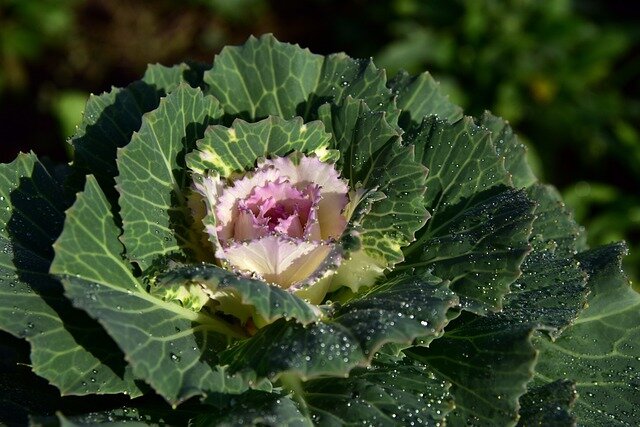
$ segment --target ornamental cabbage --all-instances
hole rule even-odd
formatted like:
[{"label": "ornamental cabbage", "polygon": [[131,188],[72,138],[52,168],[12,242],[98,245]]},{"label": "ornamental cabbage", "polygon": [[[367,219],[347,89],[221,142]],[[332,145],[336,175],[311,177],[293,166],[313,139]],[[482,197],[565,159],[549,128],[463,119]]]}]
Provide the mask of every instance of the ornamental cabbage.
[{"label": "ornamental cabbage", "polygon": [[[631,288],[620,266],[627,249],[623,243],[588,249],[583,228],[576,224],[554,189],[539,182],[527,164],[525,149],[506,122],[488,113],[468,118],[444,96],[429,74],[388,76],[369,60],[355,60],[344,54],[321,56],[267,35],[221,51],[212,64],[151,65],[141,80],[90,98],[75,137],[73,164],[53,166],[30,152],[0,167],[0,328],[17,338],[5,339],[6,354],[20,354],[20,338],[30,343],[30,361],[19,360],[2,379],[2,406],[10,409],[1,421],[43,423],[136,421],[148,424],[193,425],[633,425],[640,416],[640,296]],[[50,384],[35,383],[34,374]]]}]

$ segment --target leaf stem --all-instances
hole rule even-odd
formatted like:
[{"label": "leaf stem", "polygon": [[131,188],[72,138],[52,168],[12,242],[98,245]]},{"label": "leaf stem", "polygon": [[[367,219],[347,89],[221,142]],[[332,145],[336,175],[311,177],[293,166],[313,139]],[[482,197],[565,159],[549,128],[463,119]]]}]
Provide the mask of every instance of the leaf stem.
[{"label": "leaf stem", "polygon": [[235,325],[232,325],[222,320],[216,318],[212,316],[204,315],[198,316],[198,321],[205,327],[230,337],[237,339],[243,339],[248,338],[249,335],[241,328]]},{"label": "leaf stem", "polygon": [[309,409],[307,404],[304,398],[304,391],[300,377],[290,372],[286,372],[279,377],[279,381],[283,389],[290,392],[292,399],[298,403],[301,411],[304,416],[308,418],[310,417]]}]

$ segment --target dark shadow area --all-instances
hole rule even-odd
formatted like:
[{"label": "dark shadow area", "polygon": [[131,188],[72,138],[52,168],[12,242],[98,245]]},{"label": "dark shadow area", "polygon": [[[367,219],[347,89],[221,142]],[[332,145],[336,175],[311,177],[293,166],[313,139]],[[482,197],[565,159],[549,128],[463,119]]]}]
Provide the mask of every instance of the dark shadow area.
[{"label": "dark shadow area", "polygon": [[28,343],[0,330],[0,424],[11,426],[28,425],[28,414],[54,414],[56,407],[55,403],[59,396],[58,390],[48,384],[45,380],[33,374],[29,368],[29,347]]},{"label": "dark shadow area", "polygon": [[192,61],[187,61],[188,69],[184,70],[183,75],[184,80],[191,86],[195,88],[198,87],[204,91],[205,91],[207,85],[204,82],[204,73],[212,68],[213,63],[207,63]]},{"label": "dark shadow area", "polygon": [[48,384],[46,380],[34,374],[29,367],[29,344],[0,330],[0,424],[10,426],[22,426],[29,425],[29,421],[34,418],[44,417],[44,421],[57,426],[55,414],[59,410],[66,414],[82,413],[90,411],[99,411],[117,408],[133,403],[137,404],[139,399],[132,400],[123,395],[117,395],[93,397],[61,397],[58,389]]},{"label": "dark shadow area", "polygon": [[51,139],[57,139],[61,132],[59,124],[50,114],[34,108],[34,99],[38,95],[31,92],[19,93],[3,94],[0,103],[0,131],[2,135],[2,142],[0,142],[0,163],[10,163],[19,152],[27,153],[33,151],[44,157],[48,157],[57,162],[64,162],[68,161],[64,148],[64,140],[55,145],[51,143]]}]

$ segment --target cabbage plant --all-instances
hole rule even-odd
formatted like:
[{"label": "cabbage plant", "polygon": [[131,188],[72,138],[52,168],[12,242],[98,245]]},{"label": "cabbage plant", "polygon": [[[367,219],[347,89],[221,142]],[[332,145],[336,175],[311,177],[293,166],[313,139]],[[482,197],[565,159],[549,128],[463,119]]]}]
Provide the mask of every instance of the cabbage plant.
[{"label": "cabbage plant", "polygon": [[62,424],[136,421],[145,424],[320,426],[355,425],[633,425],[640,417],[640,296],[631,289],[620,265],[626,249],[622,242],[591,249],[585,245],[585,231],[575,223],[554,189],[537,181],[526,162],[525,149],[505,121],[488,113],[469,118],[443,94],[429,74],[388,76],[369,60],[355,60],[342,53],[322,56],[267,35],[223,50],[211,64],[150,65],[141,80],[88,99],[83,120],[72,140],[75,156],[71,165],[50,165],[30,153],[0,167],[1,268],[0,328],[30,343],[30,369],[60,391],[59,406],[38,412],[40,390],[28,389],[31,405],[5,391],[4,402],[33,412],[32,421],[57,420]]}]

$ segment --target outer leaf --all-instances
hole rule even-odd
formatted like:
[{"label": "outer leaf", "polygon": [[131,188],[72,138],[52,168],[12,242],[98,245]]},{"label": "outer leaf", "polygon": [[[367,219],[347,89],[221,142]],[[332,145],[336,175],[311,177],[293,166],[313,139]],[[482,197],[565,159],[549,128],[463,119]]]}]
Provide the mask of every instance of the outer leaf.
[{"label": "outer leaf", "polygon": [[443,337],[431,343],[430,348],[414,347],[404,351],[407,355],[426,364],[440,378],[453,383],[451,391],[454,397],[456,408],[447,418],[447,424],[452,426],[473,425],[514,425],[518,419],[519,397],[525,393],[527,384],[533,375],[536,353],[531,342],[531,335],[534,329],[530,324],[511,323],[492,317],[483,318],[464,313],[447,331]]},{"label": "outer leaf", "polygon": [[534,184],[537,180],[530,167],[527,162],[526,153],[527,149],[525,145],[519,142],[510,125],[504,120],[491,114],[488,110],[478,121],[479,125],[484,127],[491,131],[492,135],[492,140],[496,149],[497,153],[505,158],[505,167],[509,172],[514,185],[517,188],[529,187]]},{"label": "outer leaf", "polygon": [[121,259],[122,245],[117,239],[119,230],[113,221],[113,217],[108,208],[107,202],[94,177],[90,175],[87,179],[84,192],[79,194],[73,206],[66,212],[65,226],[61,235],[53,245],[55,255],[50,272],[57,275],[74,275],[78,278],[134,290],[143,288],[142,284],[133,277],[130,266]]},{"label": "outer leaf", "polygon": [[285,120],[276,116],[272,116],[257,123],[250,123],[240,120],[235,120],[231,128],[220,126],[213,126],[207,129],[203,139],[198,142],[198,150],[187,156],[187,164],[190,169],[200,173],[208,169],[215,171],[226,177],[235,172],[242,172],[256,167],[256,160],[269,156],[283,156],[295,150],[307,153],[327,148],[330,136],[324,130],[321,122],[312,122],[304,124],[300,118]]},{"label": "outer leaf", "polygon": [[449,97],[440,90],[439,85],[428,72],[423,73],[417,76],[410,76],[407,72],[401,71],[390,81],[388,85],[397,98],[396,99],[397,106],[402,112],[400,118],[400,124],[403,129],[407,130],[419,126],[422,121],[425,117],[434,115],[440,118],[453,123],[461,119],[463,115],[460,107],[449,101]]},{"label": "outer leaf", "polygon": [[278,42],[272,35],[266,35],[258,39],[252,37],[241,47],[225,47],[215,60],[213,68],[205,73],[204,80],[209,86],[209,90],[221,103],[228,115],[239,116],[248,120],[261,119],[273,114],[284,119],[290,119],[297,115],[296,107],[305,101],[315,89],[321,76],[322,56],[313,54],[296,46]]},{"label": "outer leaf", "polygon": [[[473,203],[473,196],[495,186],[512,184],[504,165],[504,159],[500,157],[490,139],[490,133],[474,124],[472,119],[467,117],[452,124],[432,117],[425,120],[419,130],[405,137],[406,142],[416,145],[416,158],[429,168],[430,173],[426,183],[427,187],[425,202],[434,219],[449,207],[463,200],[469,205]],[[427,229],[431,229],[444,223],[449,218],[445,217],[429,224]]]},{"label": "outer leaf", "polygon": [[505,297],[504,311],[500,315],[515,322],[529,322],[538,324],[549,328],[547,332],[554,337],[559,335],[563,329],[573,322],[586,303],[586,296],[588,292],[586,285],[586,276],[580,268],[580,263],[571,258],[559,258],[550,253],[542,251],[536,251],[531,253],[523,264],[523,275],[511,286],[512,292]]},{"label": "outer leaf", "polygon": [[423,345],[440,336],[449,319],[447,315],[450,309],[458,305],[458,298],[449,288],[449,284],[427,273],[419,275],[397,277],[374,286],[337,309],[332,316],[333,321],[347,328],[363,350],[365,355],[371,358],[384,343],[410,344],[418,339]]},{"label": "outer leaf", "polygon": [[217,101],[210,97],[203,96],[199,89],[183,85],[162,100],[158,109],[145,116],[140,131],[133,136],[132,142],[118,152],[118,166],[120,173],[116,180],[120,194],[119,204],[121,208],[124,232],[122,239],[127,250],[127,256],[144,270],[159,256],[177,252],[199,253],[198,238],[191,237],[188,227],[190,216],[186,202],[187,173],[184,169],[184,154],[195,145],[195,141],[202,136],[205,127],[219,116],[220,112]]},{"label": "outer leaf", "polygon": [[405,426],[409,425],[432,426],[441,425],[444,416],[453,409],[453,402],[449,392],[450,383],[435,379],[431,372],[423,366],[406,360],[376,361],[372,367],[366,369],[358,368],[353,370],[346,379],[331,378],[314,380],[304,384],[304,398],[312,414],[315,425],[326,426],[361,425],[394,426]]},{"label": "outer leaf", "polygon": [[567,426],[574,426],[576,421],[574,416],[571,414],[571,410],[578,396],[575,387],[575,383],[565,380],[560,380],[542,386],[536,387],[529,391],[522,397],[520,402],[522,406],[520,414],[519,426],[531,426],[535,425],[542,426],[558,427]]},{"label": "outer leaf", "polygon": [[352,188],[376,189],[385,194],[385,198],[373,204],[371,209],[360,222],[362,242],[365,252],[379,265],[385,268],[390,267],[403,260],[401,248],[413,241],[415,232],[426,223],[428,214],[424,206],[423,197],[425,190],[425,182],[428,170],[415,160],[413,147],[405,147],[400,144],[400,133],[387,120],[386,115],[382,112],[371,112],[364,102],[347,98],[340,106],[326,104],[320,108],[320,118],[332,132],[333,144],[342,154],[340,159],[344,177],[349,179]]},{"label": "outer leaf", "polygon": [[240,342],[220,355],[221,362],[231,366],[232,372],[251,368],[260,377],[267,377],[272,380],[277,379],[282,373],[291,373],[305,380],[321,376],[346,376],[349,371],[364,360],[363,352],[350,336],[349,331],[339,325],[322,322],[304,326],[294,321],[287,321],[281,319],[261,329],[251,338]]},{"label": "outer leaf", "polygon": [[141,283],[131,274],[129,265],[121,259],[122,246],[118,240],[119,229],[115,225],[106,199],[94,178],[89,175],[84,192],[80,194],[72,208],[67,211],[64,229],[55,245],[56,255],[50,270],[62,279],[67,294],[77,306],[82,308],[99,321],[122,349],[136,376],[145,380],[160,394],[174,404],[195,395],[212,391],[239,392],[246,390],[247,382],[241,377],[230,378],[223,368],[212,368],[215,349],[223,344],[219,333],[238,334],[223,322],[205,314],[198,314],[174,304],[162,301],[148,294]]},{"label": "outer leaf", "polygon": [[533,250],[522,265],[523,274],[511,287],[511,293],[506,296],[503,316],[511,318],[513,322],[529,322],[550,327],[549,334],[554,337],[558,336],[564,328],[573,322],[585,305],[588,291],[586,286],[587,276],[574,256],[579,243],[580,229],[560,202],[557,192],[550,187],[539,185],[534,185],[528,189],[528,193],[537,201],[531,239]]},{"label": "outer leaf", "polygon": [[396,108],[392,93],[386,85],[386,74],[385,70],[377,68],[370,59],[353,59],[343,53],[338,53],[323,57],[321,76],[314,91],[305,106],[304,117],[316,117],[316,112],[319,106],[327,102],[339,105],[349,97],[364,100],[370,109],[378,111],[385,111],[393,117],[390,122],[396,124],[399,112]]},{"label": "outer leaf", "polygon": [[[452,124],[433,118],[427,118],[420,128],[407,136],[406,140],[416,146],[416,157],[431,170],[426,183],[425,203],[432,216],[431,220],[419,231],[416,242],[404,251],[409,263],[422,262],[422,257],[419,253],[431,240],[434,245],[442,237],[451,244],[446,257],[440,264],[446,269],[438,273],[441,277],[454,281],[453,288],[463,296],[465,308],[480,314],[500,309],[503,296],[508,292],[509,286],[519,275],[519,266],[527,252],[528,226],[532,219],[529,211],[533,208],[529,201],[507,207],[499,218],[507,221],[488,227],[478,221],[477,234],[478,242],[468,241],[469,233],[460,235],[468,244],[460,246],[452,244],[458,233],[471,224],[461,216],[471,213],[475,209],[486,213],[495,208],[487,204],[487,197],[495,194],[503,186],[510,186],[510,177],[504,166],[504,159],[498,156],[490,138],[490,133],[474,124],[471,118],[465,118]],[[484,266],[475,267],[477,260],[464,258],[476,245],[479,253],[484,251],[479,260]],[[429,261],[438,249],[432,249],[423,260]],[[486,277],[478,276],[479,284],[474,282],[475,274],[481,274]],[[515,220],[510,231],[506,223]],[[455,233],[449,233],[457,228],[462,229]],[[498,205],[505,205],[505,199]],[[456,266],[450,269],[449,264]]]},{"label": "outer leaf", "polygon": [[277,394],[258,391],[251,391],[235,398],[231,401],[195,418],[189,425],[196,427],[204,427],[213,425],[226,426],[245,426],[249,425],[258,426],[308,427],[313,425],[310,419],[301,413],[296,404],[290,397]]},{"label": "outer leaf", "polygon": [[543,249],[551,252],[558,257],[573,257],[577,252],[587,250],[585,230],[576,223],[571,214],[563,202],[559,193],[553,187],[545,185],[533,185],[527,190],[528,196],[539,204],[536,210],[536,219],[530,240],[536,249]]},{"label": "outer leaf", "polygon": [[271,35],[265,35],[257,39],[252,37],[241,47],[225,47],[216,58],[212,69],[205,73],[204,79],[213,95],[221,101],[227,115],[252,121],[273,115],[288,119],[298,115],[307,120],[314,119],[317,107],[328,101],[339,102],[349,95],[355,98],[366,99],[371,107],[383,106],[394,109],[391,92],[386,86],[384,71],[378,69],[369,61],[354,60],[343,54],[336,54],[325,57],[313,54],[298,46],[279,42]]},{"label": "outer leaf", "polygon": [[422,247],[413,245],[406,249],[408,261],[399,268],[402,270],[416,268],[433,270],[436,275],[450,279],[452,283],[451,287],[461,298],[462,308],[480,314],[501,310],[503,303],[503,299],[509,291],[509,285],[521,275],[520,266],[530,249],[528,240],[534,218],[533,213],[535,206],[527,197],[524,191],[500,188],[496,191],[491,191],[475,196],[472,205],[464,200],[440,213],[440,219],[447,218],[442,225],[437,226],[423,234],[420,239]]},{"label": "outer leaf", "polygon": [[447,311],[457,303],[456,297],[447,288],[447,284],[430,275],[418,277],[402,277],[375,287],[362,296],[337,309],[331,317],[323,322],[304,326],[294,322],[278,321],[262,329],[252,338],[239,343],[222,354],[220,360],[231,365],[233,371],[251,367],[260,377],[276,378],[283,373],[291,373],[305,380],[325,375],[344,376],[355,366],[368,364],[379,348],[386,343],[410,344],[417,338],[427,341],[439,335],[448,321]]},{"label": "outer leaf", "polygon": [[580,315],[574,325],[570,326],[554,343],[542,336],[537,337],[535,344],[540,353],[540,360],[536,369],[536,383],[546,384],[558,378],[567,378],[576,382],[576,388],[580,397],[573,408],[580,425],[634,425],[640,417],[638,403],[640,399],[640,311],[640,295],[632,290],[621,268],[621,259],[627,249],[621,244],[614,244],[580,254],[578,258],[582,265],[590,275],[589,282],[590,294],[587,307]]},{"label": "outer leaf", "polygon": [[[523,333],[535,327],[542,328],[551,336],[556,336],[573,321],[584,305],[586,292],[585,277],[577,262],[573,259],[573,252],[567,249],[571,242],[575,243],[577,226],[558,204],[553,192],[548,187],[534,186],[529,191],[539,202],[535,209],[535,219],[532,225],[532,239],[534,250],[522,264],[523,275],[512,284],[510,293],[505,296],[503,312],[491,315],[482,321],[474,320],[464,327],[476,328],[478,323],[496,331],[503,329],[506,334]],[[479,416],[479,424],[502,424],[516,413],[518,393],[522,392],[530,373],[521,367],[519,378],[513,379],[515,388],[508,392],[506,402],[503,395],[496,403],[494,395],[485,392],[479,398],[453,387],[457,405],[462,392],[463,404],[466,409],[472,404],[477,406],[474,410],[464,410],[453,417],[458,422]],[[526,417],[522,422],[526,425],[535,425],[538,421],[545,425],[565,425],[572,421],[568,413],[569,405],[573,398],[568,391],[552,395],[541,389],[534,389],[523,395],[522,400],[527,407],[521,414]],[[468,369],[465,374],[482,380],[457,379],[459,386],[468,388],[470,380],[476,388],[484,387],[497,393],[506,387],[506,383],[500,384],[492,378],[481,386],[486,379],[478,370]],[[450,347],[459,340],[446,342],[446,337],[434,343],[430,350],[436,350],[436,363],[440,363],[437,358],[444,354],[445,345],[450,345],[448,359],[458,359],[459,348]],[[483,366],[484,360],[473,357],[466,357],[457,363],[475,366]],[[513,347],[514,352],[530,348],[529,340],[523,341],[520,334]],[[493,356],[497,361],[507,357],[524,361],[523,354],[507,356],[499,353]],[[498,418],[493,422],[481,417],[486,415]],[[490,344],[485,344],[481,351],[491,351]],[[506,340],[501,343],[504,352],[507,344]],[[483,401],[484,396],[492,397]],[[456,368],[456,373],[462,372]]]},{"label": "outer leaf", "polygon": [[31,363],[33,371],[57,387],[63,395],[98,393],[128,393],[135,397],[141,393],[124,361],[122,353],[101,327],[83,312],[72,307],[62,294],[62,287],[47,274],[53,255],[51,245],[61,232],[64,219],[64,209],[69,206],[71,199],[65,195],[60,184],[55,180],[34,155],[21,154],[12,164],[0,165],[0,248],[0,327],[18,337],[27,339],[31,345]]},{"label": "outer leaf", "polygon": [[293,294],[276,286],[268,284],[260,280],[256,280],[243,277],[213,265],[198,265],[181,267],[170,271],[162,275],[159,281],[161,286],[192,283],[204,285],[211,293],[221,292],[230,293],[237,295],[242,304],[250,307],[269,324],[280,318],[293,319],[303,324],[310,323],[319,320],[320,311]]},{"label": "outer leaf", "polygon": [[[555,192],[549,187],[534,185],[526,191],[535,198],[537,206],[528,198],[524,190],[518,191],[511,189],[485,200],[468,210],[457,213],[456,218],[449,222],[444,236],[427,241],[423,253],[413,255],[410,262],[417,258],[423,261],[405,264],[402,268],[435,267],[434,273],[446,277],[453,276],[458,278],[458,283],[454,282],[451,288],[465,298],[474,297],[484,302],[497,295],[504,295],[503,310],[498,317],[514,322],[538,324],[547,328],[549,333],[555,336],[574,320],[585,304],[586,292],[586,278],[578,263],[573,257],[579,228],[559,203]],[[521,256],[527,254],[529,245],[527,238],[530,231],[533,250],[524,261],[513,256],[519,252]],[[508,288],[494,289],[486,285],[506,285],[515,279],[508,294],[501,294]],[[500,262],[510,262],[507,267],[496,272],[493,268]]]}]

